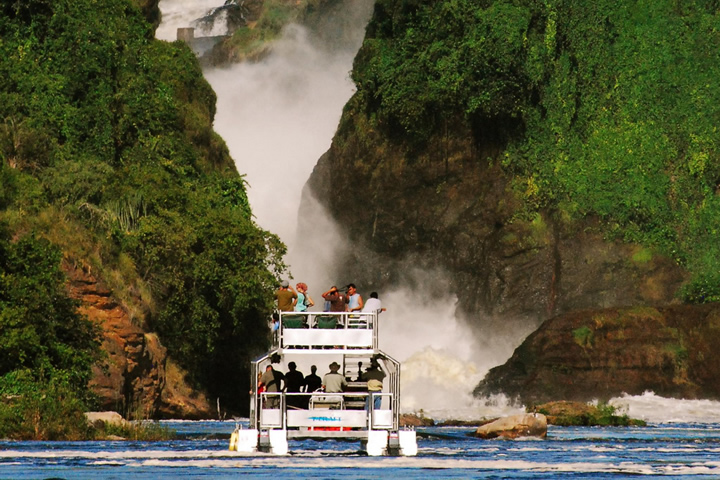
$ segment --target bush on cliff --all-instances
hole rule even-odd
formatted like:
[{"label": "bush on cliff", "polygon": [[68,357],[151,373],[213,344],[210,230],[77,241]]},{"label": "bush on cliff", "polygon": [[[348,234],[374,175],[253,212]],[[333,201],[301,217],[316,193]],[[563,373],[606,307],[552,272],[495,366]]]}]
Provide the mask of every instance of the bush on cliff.
[{"label": "bush on cliff", "polygon": [[528,411],[534,411],[544,414],[547,418],[548,424],[563,426],[646,426],[646,422],[628,417],[627,413],[620,413],[617,408],[606,403],[600,403],[596,405],[579,402],[558,401],[546,403],[529,408]]},{"label": "bush on cliff", "polygon": [[266,320],[272,307],[272,292],[285,249],[277,237],[258,228],[253,221],[242,178],[238,174],[223,141],[212,130],[216,98],[187,45],[156,41],[141,12],[128,0],[5,1],[0,7],[0,198],[0,220],[5,219],[13,232],[35,231],[61,248],[66,258],[96,273],[108,284],[137,322],[156,330],[169,351],[188,371],[194,383],[223,398],[228,408],[244,408],[249,384],[246,360],[265,348],[267,340]]},{"label": "bush on cliff", "polygon": [[83,439],[89,432],[82,412],[92,400],[86,389],[93,362],[97,359],[99,347],[97,327],[77,312],[77,302],[69,298],[65,290],[65,277],[60,268],[61,252],[47,241],[28,234],[13,241],[6,226],[0,223],[0,438],[37,439]]},{"label": "bush on cliff", "polygon": [[717,46],[720,42],[720,11],[715,3],[693,0],[680,3],[670,0],[631,4],[618,0],[554,0],[543,2],[492,0],[444,0],[435,2],[378,0],[365,42],[355,62],[353,76],[358,88],[343,117],[340,133],[363,123],[352,119],[361,114],[370,121],[369,128],[384,132],[411,152],[433,135],[447,134],[448,119],[460,119],[472,129],[482,152],[495,145],[503,152],[497,159],[514,182],[518,197],[524,200],[525,210],[517,215],[531,219],[538,210],[549,211],[561,220],[601,217],[607,237],[640,243],[655,248],[691,271],[693,280],[680,293],[688,302],[720,301],[720,169],[717,127],[720,117],[720,86],[715,80],[720,74]]}]

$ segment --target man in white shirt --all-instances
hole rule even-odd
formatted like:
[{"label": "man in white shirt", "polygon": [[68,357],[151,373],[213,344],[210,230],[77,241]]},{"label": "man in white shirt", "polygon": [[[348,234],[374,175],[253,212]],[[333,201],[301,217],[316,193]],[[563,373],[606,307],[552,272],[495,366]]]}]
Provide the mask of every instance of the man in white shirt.
[{"label": "man in white shirt", "polygon": [[340,393],[344,391],[347,386],[347,382],[343,375],[338,372],[340,365],[336,362],[332,362],[329,366],[330,372],[325,375],[323,379],[323,384],[325,392],[330,393]]},{"label": "man in white shirt", "polygon": [[381,301],[379,300],[377,292],[372,292],[369,299],[365,303],[362,311],[366,313],[379,313],[387,310],[382,307]]}]

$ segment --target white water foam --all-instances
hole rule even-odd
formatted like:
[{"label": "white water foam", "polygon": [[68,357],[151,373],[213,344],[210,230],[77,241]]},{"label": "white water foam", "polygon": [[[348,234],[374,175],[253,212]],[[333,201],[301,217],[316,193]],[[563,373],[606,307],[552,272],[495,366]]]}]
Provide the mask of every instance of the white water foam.
[{"label": "white water foam", "polygon": [[[224,451],[179,451],[167,452],[155,450],[116,452],[99,452],[60,450],[49,450],[32,453],[14,450],[0,451],[0,458],[24,458],[43,459],[53,462],[63,459],[98,459],[90,465],[120,467],[170,467],[179,471],[187,471],[179,469],[250,469],[297,470],[326,469],[348,469],[363,470],[386,469],[417,470],[457,470],[480,471],[501,470],[506,471],[551,473],[644,475],[720,475],[720,463],[712,460],[698,460],[688,464],[669,462],[638,463],[630,460],[618,462],[605,462],[602,457],[595,457],[591,460],[562,462],[525,460],[508,458],[505,454],[493,459],[458,458],[458,449],[441,449],[433,449],[430,455],[419,457],[386,457],[370,458],[354,455],[354,450],[345,451],[346,456],[336,450],[323,452],[313,451],[307,455],[303,452],[289,456],[279,456],[259,454],[241,454]],[[484,451],[490,455],[495,449],[491,447]],[[479,444],[489,445],[488,441]]]},{"label": "white water foam", "polygon": [[227,69],[206,70],[206,77],[218,95],[218,102],[215,129],[225,140],[241,174],[245,175],[249,185],[248,196],[259,224],[264,228],[277,234],[289,245],[293,244],[302,189],[319,157],[328,149],[339,120],[342,108],[353,92],[353,85],[347,76],[352,64],[352,55],[333,54],[314,47],[305,28],[293,24],[286,29],[283,38],[275,44],[273,54],[258,63],[242,63]]},{"label": "white water foam", "polygon": [[715,423],[720,422],[720,402],[708,400],[671,399],[659,396],[652,392],[646,392],[641,395],[632,396],[627,394],[612,399],[609,403],[632,418],[642,419],[651,423]]}]

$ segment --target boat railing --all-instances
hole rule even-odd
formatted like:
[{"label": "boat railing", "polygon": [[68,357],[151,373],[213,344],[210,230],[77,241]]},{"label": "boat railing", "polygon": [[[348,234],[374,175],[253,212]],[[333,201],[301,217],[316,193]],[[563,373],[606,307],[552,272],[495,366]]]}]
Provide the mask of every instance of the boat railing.
[{"label": "boat railing", "polygon": [[[263,429],[284,428],[298,428],[321,429],[326,428],[397,429],[396,421],[397,417],[392,410],[394,394],[389,392],[320,392],[307,393],[261,392],[259,397],[260,407],[259,427]],[[375,398],[380,398],[379,407],[375,405]],[[296,406],[305,402],[305,408]]]},{"label": "boat railing", "polygon": [[332,348],[373,349],[378,347],[378,312],[279,312],[279,324],[274,331],[273,342],[275,348]]}]

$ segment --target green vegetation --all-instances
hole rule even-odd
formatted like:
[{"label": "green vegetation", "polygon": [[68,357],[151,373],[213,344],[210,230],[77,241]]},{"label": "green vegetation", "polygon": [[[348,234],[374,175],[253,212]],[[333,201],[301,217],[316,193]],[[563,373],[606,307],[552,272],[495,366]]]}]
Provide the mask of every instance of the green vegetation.
[{"label": "green vegetation", "polygon": [[594,336],[594,332],[590,328],[586,326],[581,327],[573,330],[572,333],[575,343],[584,349],[587,348],[592,348],[593,344]]},{"label": "green vegetation", "polygon": [[103,438],[107,438],[112,436],[135,441],[158,441],[175,439],[177,435],[175,431],[163,425],[156,421],[139,421],[134,423],[118,424],[101,422],[103,427],[98,427],[94,433],[96,437]]},{"label": "green vegetation", "polygon": [[[272,307],[272,291],[281,270],[284,247],[277,237],[258,228],[253,221],[242,178],[238,174],[223,141],[212,130],[216,99],[188,46],[157,41],[139,10],[128,0],[56,0],[15,0],[0,4],[0,221],[6,224],[0,236],[0,270],[1,374],[29,370],[32,381],[47,381],[61,371],[71,392],[85,386],[94,349],[94,330],[73,313],[76,306],[61,289],[60,259],[87,269],[107,283],[137,322],[157,331],[172,356],[189,372],[191,382],[220,398],[228,408],[244,409],[248,388],[247,359],[264,350],[267,340],[266,320]],[[20,408],[16,401],[7,408]]]},{"label": "green vegetation", "polygon": [[261,12],[257,21],[245,27],[237,29],[233,34],[230,41],[230,45],[235,54],[242,58],[248,58],[253,57],[266,50],[269,42],[278,38],[283,28],[290,23],[302,19],[321,5],[333,0],[264,0]]},{"label": "green vegetation", "polygon": [[601,402],[596,405],[577,402],[557,401],[559,402],[552,402],[528,408],[528,411],[534,411],[546,415],[549,424],[561,426],[646,426],[646,422],[638,419],[629,418],[625,413],[620,414],[618,408],[606,403]]},{"label": "green vegetation", "polygon": [[84,409],[92,399],[86,392],[92,364],[99,356],[98,328],[77,312],[77,303],[68,297],[65,290],[65,277],[60,268],[61,252],[46,240],[27,234],[12,242],[7,226],[0,222],[0,438],[61,439],[77,439],[86,437],[89,430],[83,415]]},{"label": "green vegetation", "polygon": [[[541,2],[497,0],[443,0],[435,2],[378,0],[365,42],[355,62],[353,77],[359,89],[347,108],[341,129],[355,128],[382,130],[412,152],[452,119],[459,119],[472,129],[479,145],[498,146],[504,153],[497,159],[511,178],[524,205],[517,217],[531,221],[541,209],[562,219],[579,220],[589,217],[602,219],[607,238],[635,242],[675,260],[693,275],[680,295],[688,302],[720,301],[720,149],[718,130],[720,122],[720,61],[716,53],[720,38],[720,10],[716,2],[663,0],[629,3],[616,0],[549,0]],[[634,261],[650,260],[645,253]]]},{"label": "green vegetation", "polygon": [[52,376],[46,375],[39,379],[31,370],[16,370],[0,377],[0,438],[8,438],[22,440],[83,440],[93,436],[93,430],[89,425],[83,412],[87,409],[88,402],[83,399],[83,391],[69,380],[66,372],[54,372]]}]

